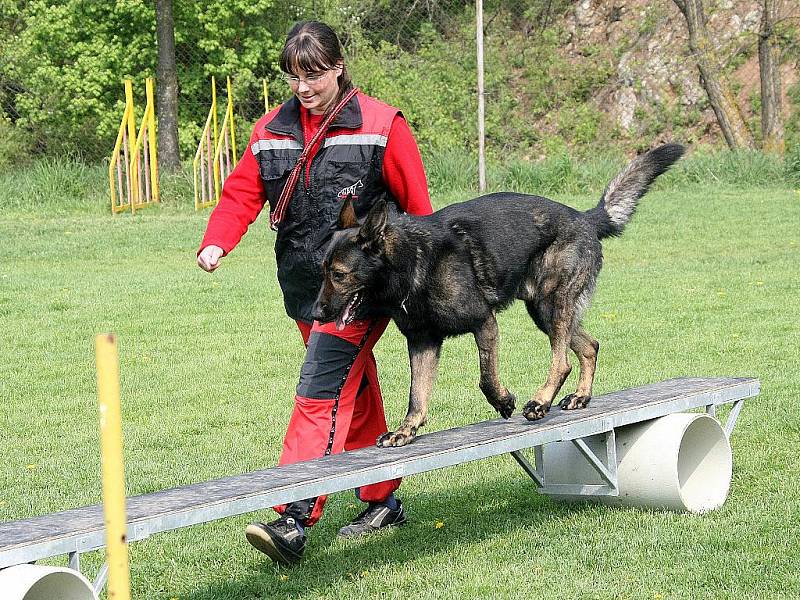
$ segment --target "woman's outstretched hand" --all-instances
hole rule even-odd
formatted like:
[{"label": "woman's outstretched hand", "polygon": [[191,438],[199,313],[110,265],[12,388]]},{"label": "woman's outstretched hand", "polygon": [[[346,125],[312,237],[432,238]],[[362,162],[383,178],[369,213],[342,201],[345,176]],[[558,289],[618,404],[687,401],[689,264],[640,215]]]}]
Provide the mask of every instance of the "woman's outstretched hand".
[{"label": "woman's outstretched hand", "polygon": [[209,245],[202,249],[197,258],[197,262],[199,267],[208,272],[215,270],[219,266],[219,262],[224,253],[223,249],[215,245]]}]

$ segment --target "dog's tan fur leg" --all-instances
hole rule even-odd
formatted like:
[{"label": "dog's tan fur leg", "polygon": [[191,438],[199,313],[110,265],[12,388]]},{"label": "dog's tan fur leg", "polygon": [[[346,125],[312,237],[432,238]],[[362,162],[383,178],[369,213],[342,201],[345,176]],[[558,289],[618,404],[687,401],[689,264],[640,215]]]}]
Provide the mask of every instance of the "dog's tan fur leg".
[{"label": "dog's tan fur leg", "polygon": [[528,402],[523,409],[523,414],[527,420],[536,420],[544,417],[549,410],[553,400],[571,371],[571,366],[567,357],[568,325],[563,321],[554,325],[554,330],[550,337],[551,342],[552,360],[547,379],[545,383],[536,393],[533,399]]},{"label": "dog's tan fur leg", "polygon": [[516,398],[500,381],[498,371],[498,350],[499,332],[495,316],[492,312],[478,330],[474,332],[475,341],[478,348],[480,364],[480,381],[479,386],[490,404],[500,413],[503,418],[509,418],[513,412]]},{"label": "dog's tan fur leg", "polygon": [[577,388],[575,393],[567,395],[560,403],[562,409],[569,410],[586,407],[592,396],[592,388],[596,367],[599,344],[593,337],[580,327],[577,327],[570,342],[570,346],[580,361],[580,373]]},{"label": "dog's tan fur leg", "polygon": [[427,422],[427,416],[428,402],[435,379],[439,361],[441,346],[441,342],[425,344],[414,344],[409,340],[408,344],[411,369],[411,383],[408,412],[401,425],[396,431],[383,434],[377,440],[377,445],[381,447],[399,447],[410,443],[414,440],[417,430]]}]

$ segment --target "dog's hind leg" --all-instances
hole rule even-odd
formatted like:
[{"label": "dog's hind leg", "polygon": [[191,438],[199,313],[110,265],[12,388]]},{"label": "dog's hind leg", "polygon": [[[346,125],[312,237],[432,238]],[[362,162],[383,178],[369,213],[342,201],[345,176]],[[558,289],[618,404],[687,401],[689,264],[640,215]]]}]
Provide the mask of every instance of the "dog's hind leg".
[{"label": "dog's hind leg", "polygon": [[498,371],[498,349],[499,331],[494,313],[491,313],[474,335],[479,354],[480,364],[480,381],[479,386],[488,401],[500,414],[504,418],[508,419],[514,411],[516,398],[500,381]]},{"label": "dog's hind leg", "polygon": [[569,410],[587,407],[592,395],[592,388],[596,367],[599,344],[594,338],[579,326],[577,326],[570,342],[570,346],[580,361],[580,374],[577,388],[575,393],[565,396],[558,405],[563,409]]},{"label": "dog's hind leg", "polygon": [[428,402],[435,378],[440,356],[442,340],[420,341],[408,339],[408,345],[411,369],[411,383],[408,412],[401,425],[396,431],[386,433],[378,437],[377,442],[378,447],[397,447],[406,445],[412,442],[416,436],[417,429],[426,423],[427,418]]},{"label": "dog's hind leg", "polygon": [[[526,302],[529,312],[540,328],[548,334],[551,344],[552,359],[546,382],[536,393],[533,399],[528,402],[523,409],[523,414],[527,420],[536,420],[544,417],[549,410],[555,397],[572,370],[568,360],[567,353],[568,342],[572,335],[574,311],[562,306],[557,308],[553,307],[551,311],[545,311],[531,302]],[[543,318],[549,313],[550,319]]]}]

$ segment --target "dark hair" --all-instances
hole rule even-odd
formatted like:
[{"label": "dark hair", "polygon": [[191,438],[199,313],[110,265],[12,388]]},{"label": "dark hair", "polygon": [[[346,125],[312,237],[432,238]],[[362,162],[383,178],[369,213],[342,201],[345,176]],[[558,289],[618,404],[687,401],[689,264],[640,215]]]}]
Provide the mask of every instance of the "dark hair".
[{"label": "dark hair", "polygon": [[337,97],[329,109],[334,108],[353,86],[351,79],[344,63],[344,58],[341,44],[336,34],[327,24],[316,21],[302,21],[295,24],[289,32],[279,59],[280,69],[287,74],[296,74],[297,70],[312,72],[332,69],[341,61],[343,65],[342,73],[337,79],[339,90]]}]

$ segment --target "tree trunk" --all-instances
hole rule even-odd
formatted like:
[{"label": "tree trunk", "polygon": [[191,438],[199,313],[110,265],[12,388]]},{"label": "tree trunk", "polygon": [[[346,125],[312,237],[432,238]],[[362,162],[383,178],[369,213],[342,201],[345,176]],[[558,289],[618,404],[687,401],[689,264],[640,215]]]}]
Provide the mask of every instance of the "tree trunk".
[{"label": "tree trunk", "polygon": [[174,24],[172,6],[172,0],[156,0],[156,14],[158,59],[156,75],[157,81],[158,150],[158,157],[159,167],[171,172],[177,172],[180,168],[177,125],[178,121],[177,78],[174,35]]},{"label": "tree trunk", "polygon": [[742,116],[733,93],[721,73],[714,49],[714,43],[707,30],[702,0],[673,0],[686,18],[689,36],[689,46],[698,68],[702,83],[726,142],[731,149],[755,147],[755,141]]},{"label": "tree trunk", "polygon": [[779,0],[762,0],[762,17],[760,26],[758,47],[761,90],[761,127],[763,140],[762,145],[764,151],[782,154],[784,150],[784,134],[781,110],[781,81],[779,53],[776,47],[774,27],[778,18],[778,10]]}]

